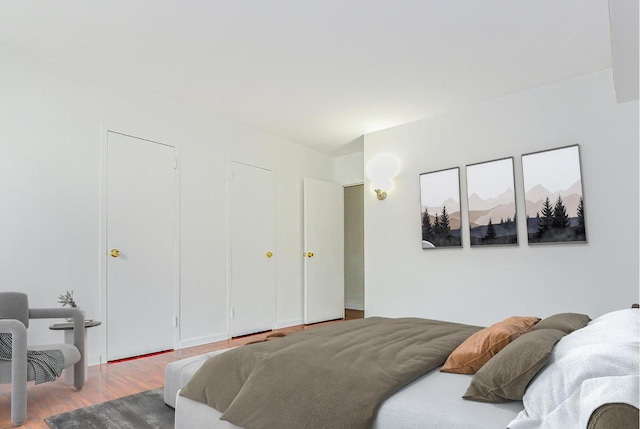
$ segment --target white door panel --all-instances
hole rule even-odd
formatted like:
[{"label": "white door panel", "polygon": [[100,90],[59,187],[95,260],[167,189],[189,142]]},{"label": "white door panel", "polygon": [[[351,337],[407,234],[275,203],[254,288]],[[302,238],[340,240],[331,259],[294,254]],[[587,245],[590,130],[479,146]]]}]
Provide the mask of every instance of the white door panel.
[{"label": "white door panel", "polygon": [[[175,152],[173,147],[115,133],[109,132],[107,143],[107,251],[107,360],[113,360],[155,352],[174,348],[174,315],[176,214],[175,179],[174,161]],[[121,253],[116,257],[111,256],[111,249],[116,249]]]},{"label": "white door panel", "polygon": [[342,186],[327,182],[305,178],[304,183],[304,246],[305,256],[304,269],[305,281],[304,320],[305,324],[335,319],[344,318],[344,199]]},{"label": "white door panel", "polygon": [[273,171],[236,162],[231,162],[229,180],[229,248],[230,259],[229,322],[230,337],[273,329],[275,322],[275,260],[277,256],[274,248],[275,238],[275,197]]}]

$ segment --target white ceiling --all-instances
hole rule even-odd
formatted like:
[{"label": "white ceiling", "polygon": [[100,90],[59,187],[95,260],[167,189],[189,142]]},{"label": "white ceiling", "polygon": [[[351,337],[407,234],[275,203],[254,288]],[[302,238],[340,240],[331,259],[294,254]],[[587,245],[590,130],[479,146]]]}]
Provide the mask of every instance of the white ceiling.
[{"label": "white ceiling", "polygon": [[611,43],[607,1],[538,0],[326,1],[193,1],[188,0],[130,1],[68,1],[0,0],[0,45],[41,56],[163,96],[332,155],[345,154],[359,149],[356,139],[364,134],[448,111],[473,103],[487,100],[611,67]]}]

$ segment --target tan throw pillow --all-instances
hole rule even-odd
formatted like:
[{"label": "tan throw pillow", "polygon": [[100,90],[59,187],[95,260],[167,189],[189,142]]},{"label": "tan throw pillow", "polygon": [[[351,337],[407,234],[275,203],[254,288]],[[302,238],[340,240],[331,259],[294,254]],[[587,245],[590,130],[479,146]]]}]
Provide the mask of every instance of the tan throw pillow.
[{"label": "tan throw pillow", "polygon": [[484,402],[497,403],[506,402],[512,400],[521,400],[529,383],[533,378],[544,366],[548,360],[555,344],[566,334],[562,331],[554,329],[543,329],[539,330],[532,330],[516,339],[508,345],[477,372],[474,376],[463,398]]},{"label": "tan throw pillow", "polygon": [[441,369],[441,371],[446,372],[465,374],[474,374],[499,351],[512,341],[521,335],[529,331],[540,319],[536,317],[510,317],[501,322],[495,324],[481,330],[473,334],[452,352]]}]

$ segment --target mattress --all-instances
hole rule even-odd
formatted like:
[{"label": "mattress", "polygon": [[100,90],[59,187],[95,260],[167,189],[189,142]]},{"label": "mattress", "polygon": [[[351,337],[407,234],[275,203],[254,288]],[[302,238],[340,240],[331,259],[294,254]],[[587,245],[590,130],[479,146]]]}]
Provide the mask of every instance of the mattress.
[{"label": "mattress", "polygon": [[[414,428],[437,429],[494,429],[505,428],[523,408],[522,402],[518,401],[502,404],[492,404],[469,401],[461,399],[473,376],[438,372],[433,370],[402,389],[384,401],[379,410],[372,429],[401,429]],[[240,429],[239,427],[219,419],[221,413],[205,404],[177,395],[176,402],[176,429]]]},{"label": "mattress", "polygon": [[215,351],[176,361],[168,364],[165,369],[164,400],[166,404],[174,408],[176,407],[176,396],[178,391],[187,384],[191,378],[204,363],[205,361],[214,356],[232,349],[236,347]]}]

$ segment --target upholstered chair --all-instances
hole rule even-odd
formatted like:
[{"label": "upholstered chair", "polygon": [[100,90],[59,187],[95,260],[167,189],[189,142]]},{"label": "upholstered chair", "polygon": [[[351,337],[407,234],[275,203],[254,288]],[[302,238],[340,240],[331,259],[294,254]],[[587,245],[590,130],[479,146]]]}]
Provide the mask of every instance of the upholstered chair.
[{"label": "upholstered chair", "polygon": [[[74,385],[78,391],[83,387],[85,378],[84,369],[84,345],[85,335],[84,316],[80,310],[73,308],[29,308],[27,295],[19,292],[0,292],[0,333],[7,333],[12,335],[10,360],[0,360],[0,383],[11,383],[11,419],[14,424],[19,425],[23,422],[26,416],[27,398],[27,381],[36,380],[36,371],[32,363],[27,361],[27,350],[36,350],[40,351],[59,350],[63,357],[63,369],[74,365]],[[29,319],[44,319],[47,318],[73,318],[74,331],[74,344],[55,344],[49,345],[27,346],[27,329],[29,325]]]}]

